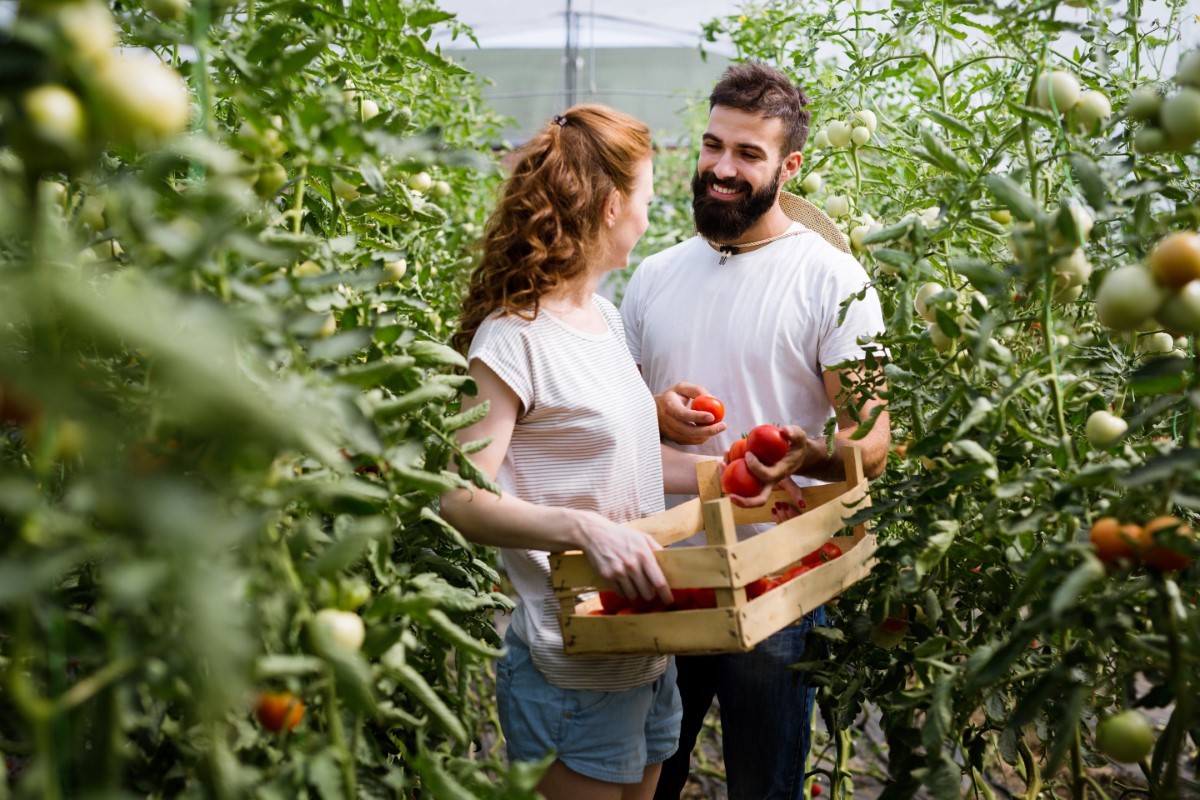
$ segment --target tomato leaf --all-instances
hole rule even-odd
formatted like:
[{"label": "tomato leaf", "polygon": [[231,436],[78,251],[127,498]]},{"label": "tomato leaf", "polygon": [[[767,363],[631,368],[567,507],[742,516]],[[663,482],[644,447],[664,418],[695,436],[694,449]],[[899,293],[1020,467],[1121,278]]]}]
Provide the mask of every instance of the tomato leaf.
[{"label": "tomato leaf", "polygon": [[998,288],[1008,283],[1010,277],[1002,270],[982,259],[973,257],[954,257],[949,260],[949,266],[954,270],[965,277],[978,289],[986,293],[993,292]]},{"label": "tomato leaf", "polygon": [[1089,553],[1085,555],[1083,562],[1070,573],[1057,588],[1052,597],[1049,609],[1052,622],[1057,625],[1061,624],[1063,614],[1075,607],[1081,597],[1089,587],[1104,579],[1105,569],[1099,560]]},{"label": "tomato leaf", "polygon": [[1032,221],[1038,216],[1039,209],[1030,196],[1014,181],[1007,177],[993,174],[985,177],[984,182],[1000,203],[1010,211],[1016,219],[1023,221]]}]

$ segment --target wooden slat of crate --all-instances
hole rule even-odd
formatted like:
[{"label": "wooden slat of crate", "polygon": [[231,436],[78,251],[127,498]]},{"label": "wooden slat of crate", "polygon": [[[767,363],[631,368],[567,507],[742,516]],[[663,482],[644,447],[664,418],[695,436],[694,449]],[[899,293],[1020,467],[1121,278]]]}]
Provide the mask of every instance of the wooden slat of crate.
[{"label": "wooden slat of crate", "polygon": [[842,556],[774,589],[755,599],[744,609],[743,620],[744,638],[753,646],[822,605],[826,604],[869,573],[874,562],[876,539],[874,534],[859,532],[855,536],[835,537],[830,540],[843,549]]},{"label": "wooden slat of crate", "polygon": [[611,616],[592,616],[588,613],[600,606],[594,596],[574,607],[576,612],[563,620],[564,648],[568,654],[589,655],[652,653],[692,655],[748,651],[768,637],[839,594],[870,572],[876,547],[875,535],[860,532],[852,536],[832,538],[844,551],[844,555],[737,607]]},{"label": "wooden slat of crate", "polygon": [[[713,587],[730,585],[731,576],[729,547],[698,546],[663,550],[655,554],[669,585],[684,586]],[[577,592],[589,588],[612,588],[594,569],[584,554],[576,550],[560,554],[551,554],[550,561],[553,587],[556,592],[571,591]]]},{"label": "wooden slat of crate", "polygon": [[[593,616],[586,614],[597,600],[579,605],[577,595],[590,587],[607,587],[580,552],[551,555],[552,582],[559,601],[565,651],[572,654],[659,653],[706,653],[744,651],[838,594],[870,571],[876,541],[860,524],[852,537],[836,537],[843,544],[843,556],[749,602],[744,587],[750,581],[785,569],[844,529],[845,520],[870,501],[859,448],[847,447],[844,452],[846,481],[803,490],[807,512],[743,542],[736,542],[736,524],[755,521],[764,510],[734,508],[728,499],[711,500],[718,492],[714,462],[702,462],[698,467],[701,525],[707,533],[708,546],[666,549],[656,554],[669,584],[680,587],[713,587],[719,608],[638,615]],[[696,527],[696,506],[673,509],[635,523],[664,544],[692,536]],[[767,505],[764,521],[773,520]]]},{"label": "wooden slat of crate", "polygon": [[851,489],[831,500],[775,527],[739,543],[732,555],[731,564],[735,585],[743,585],[780,569],[779,565],[793,563],[819,547],[844,528],[844,521],[869,503],[868,482],[864,479]]},{"label": "wooden slat of crate", "polygon": [[[729,586],[740,587],[780,569],[780,565],[792,563],[819,547],[842,528],[841,520],[853,514],[862,504],[847,509],[845,503],[860,503],[867,499],[867,482],[863,480],[849,492],[837,496],[838,502],[826,502],[765,532],[733,545],[710,545],[665,549],[655,554],[669,584],[675,586],[716,587]],[[584,555],[576,550],[550,556],[553,585],[556,592],[592,588],[612,588],[593,568]],[[651,526],[663,529],[667,527],[656,524]]]}]

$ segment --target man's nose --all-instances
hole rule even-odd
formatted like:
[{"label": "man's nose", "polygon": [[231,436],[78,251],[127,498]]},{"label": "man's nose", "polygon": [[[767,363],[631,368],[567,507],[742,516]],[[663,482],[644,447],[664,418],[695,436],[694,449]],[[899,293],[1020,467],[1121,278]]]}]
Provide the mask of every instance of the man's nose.
[{"label": "man's nose", "polygon": [[713,166],[712,170],[715,176],[722,181],[737,176],[737,170],[732,158],[729,153],[723,153]]}]

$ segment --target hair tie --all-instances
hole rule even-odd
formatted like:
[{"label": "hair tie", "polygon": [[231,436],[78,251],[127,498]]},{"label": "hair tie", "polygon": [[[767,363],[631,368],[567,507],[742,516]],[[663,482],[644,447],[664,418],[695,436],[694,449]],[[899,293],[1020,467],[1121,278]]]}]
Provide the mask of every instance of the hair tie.
[{"label": "hair tie", "polygon": [[562,115],[555,115],[553,120],[558,126],[563,127],[567,124],[567,118]]}]

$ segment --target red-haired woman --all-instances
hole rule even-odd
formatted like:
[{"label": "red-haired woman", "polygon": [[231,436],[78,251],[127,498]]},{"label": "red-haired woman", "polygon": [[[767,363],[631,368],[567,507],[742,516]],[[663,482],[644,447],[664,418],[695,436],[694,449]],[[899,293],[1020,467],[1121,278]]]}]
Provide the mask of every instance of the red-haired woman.
[{"label": "red-haired woman", "polygon": [[538,789],[550,799],[651,798],[663,760],[676,750],[681,713],[670,656],[569,657],[564,654],[548,563],[548,552],[582,549],[596,569],[627,597],[671,599],[655,555],[660,546],[649,536],[621,524],[663,510],[663,492],[697,493],[695,462],[701,459],[660,445],[655,404],[627,350],[620,316],[612,304],[595,292],[605,273],[627,266],[630,252],[648,227],[647,210],[653,189],[649,128],[632,117],[600,105],[578,105],[553,119],[523,147],[485,231],[482,259],[472,276],[455,345],[466,354],[479,394],[464,401],[464,409],[488,402],[487,417],[460,432],[460,441],[491,440],[471,461],[498,484],[499,492],[457,490],[442,496],[442,515],[473,541],[501,547],[503,563],[518,595],[497,677],[500,718],[511,760],[527,761],[556,756]]}]

